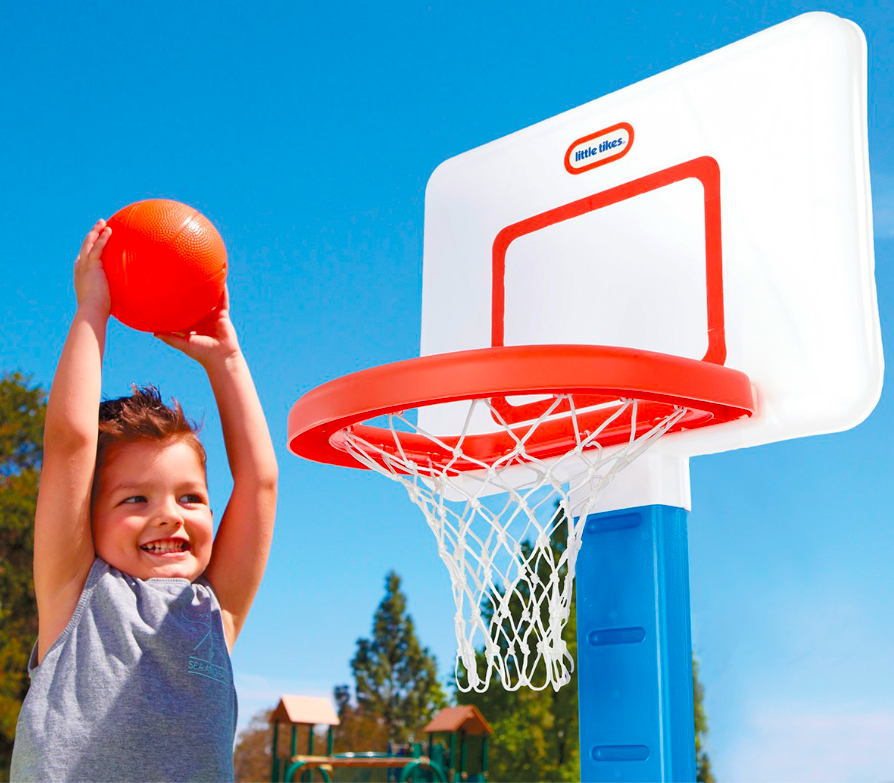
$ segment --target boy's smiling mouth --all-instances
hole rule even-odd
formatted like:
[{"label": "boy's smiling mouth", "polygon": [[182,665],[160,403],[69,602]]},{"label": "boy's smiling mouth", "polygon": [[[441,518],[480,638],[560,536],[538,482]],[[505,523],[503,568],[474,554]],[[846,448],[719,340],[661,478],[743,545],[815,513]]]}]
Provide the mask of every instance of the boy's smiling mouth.
[{"label": "boy's smiling mouth", "polygon": [[141,550],[153,555],[166,555],[181,554],[189,551],[190,547],[189,543],[186,539],[174,538],[166,538],[153,541],[140,545]]}]

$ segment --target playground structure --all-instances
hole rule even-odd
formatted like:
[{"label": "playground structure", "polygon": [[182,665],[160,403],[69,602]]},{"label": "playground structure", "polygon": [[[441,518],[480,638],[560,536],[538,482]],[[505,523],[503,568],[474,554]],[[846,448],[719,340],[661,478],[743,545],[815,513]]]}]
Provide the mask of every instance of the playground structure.
[{"label": "playground structure", "polygon": [[[423,730],[428,735],[427,754],[423,754],[423,743],[414,743],[408,747],[398,749],[390,743],[387,752],[349,752],[333,754],[333,727],[341,723],[328,700],[324,698],[283,695],[271,717],[272,737],[271,782],[276,783],[294,781],[311,781],[316,770],[323,781],[331,783],[334,769],[374,770],[385,769],[388,781],[458,781],[487,781],[488,738],[494,731],[474,705],[466,705],[443,709]],[[480,772],[472,774],[468,772],[468,736],[481,736]],[[328,726],[326,755],[314,754],[314,729],[318,726]],[[291,726],[290,754],[281,757],[278,750],[279,728],[283,724]],[[304,755],[297,752],[298,726],[308,726],[308,751]],[[438,735],[447,735],[447,745],[438,742]]]}]

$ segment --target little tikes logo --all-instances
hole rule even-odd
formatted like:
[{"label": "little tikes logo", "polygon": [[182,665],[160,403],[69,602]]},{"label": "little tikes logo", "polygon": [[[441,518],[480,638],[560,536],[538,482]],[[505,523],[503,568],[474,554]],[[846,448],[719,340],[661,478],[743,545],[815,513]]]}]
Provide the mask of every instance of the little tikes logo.
[{"label": "little tikes logo", "polygon": [[579,139],[573,142],[566,152],[564,162],[566,170],[571,174],[578,174],[609,163],[626,155],[633,143],[634,137],[633,127],[628,123],[620,123]]}]

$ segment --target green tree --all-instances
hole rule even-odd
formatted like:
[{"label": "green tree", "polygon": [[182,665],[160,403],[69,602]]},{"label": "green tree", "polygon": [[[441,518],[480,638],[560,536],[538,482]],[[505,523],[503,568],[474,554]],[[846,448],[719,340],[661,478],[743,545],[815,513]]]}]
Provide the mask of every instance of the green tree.
[{"label": "green tree", "polygon": [[700,681],[698,673],[698,663],[693,655],[692,667],[693,683],[695,735],[697,775],[697,783],[716,783],[711,767],[710,759],[704,746],[708,727],[707,719],[704,704],[704,688]]},{"label": "green tree", "polygon": [[386,577],[386,593],[373,617],[372,638],[359,640],[351,666],[355,681],[355,706],[351,707],[346,685],[335,689],[335,698],[341,713],[355,722],[367,721],[382,728],[388,740],[405,742],[410,734],[421,729],[447,702],[437,676],[436,660],[427,649],[422,647],[416,635],[413,619],[406,612],[406,598],[400,589],[400,577],[392,571]]},{"label": "green tree", "polygon": [[31,384],[30,378],[14,372],[5,374],[0,381],[0,780],[4,777],[9,763],[18,714],[28,687],[27,663],[31,648],[37,636],[37,613],[32,571],[34,535],[33,526],[39,476],[42,460],[42,436],[47,398],[43,390]]}]

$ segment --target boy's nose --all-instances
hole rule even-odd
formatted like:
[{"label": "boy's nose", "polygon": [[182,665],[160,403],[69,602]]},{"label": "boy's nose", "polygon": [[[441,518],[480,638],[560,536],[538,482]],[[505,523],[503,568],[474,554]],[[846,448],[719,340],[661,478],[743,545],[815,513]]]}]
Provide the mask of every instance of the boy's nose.
[{"label": "boy's nose", "polygon": [[179,506],[175,503],[168,502],[162,505],[157,516],[157,521],[161,524],[168,524],[178,528],[184,524],[183,518]]}]

